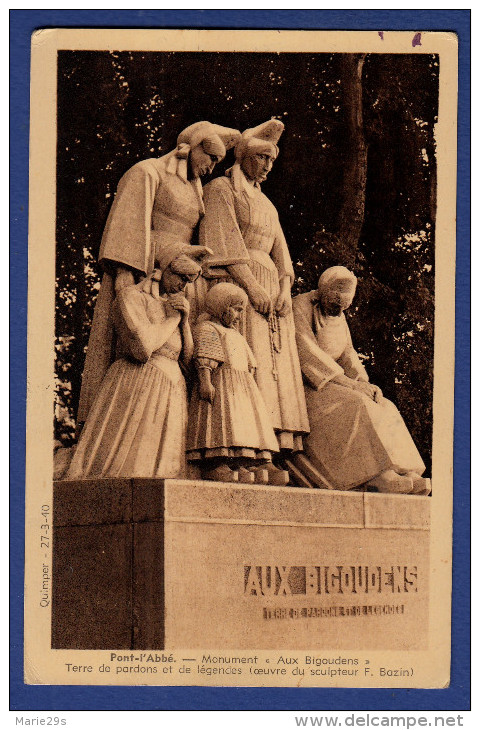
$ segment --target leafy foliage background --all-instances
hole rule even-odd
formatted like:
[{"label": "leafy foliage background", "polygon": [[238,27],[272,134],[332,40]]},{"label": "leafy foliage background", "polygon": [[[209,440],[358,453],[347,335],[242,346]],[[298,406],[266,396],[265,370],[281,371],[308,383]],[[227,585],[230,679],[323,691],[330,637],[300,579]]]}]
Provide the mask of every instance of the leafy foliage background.
[{"label": "leafy foliage background", "polygon": [[[60,51],[58,56],[56,330],[56,437],[67,445],[72,442],[84,359],[101,272],[96,262],[103,229],[119,178],[138,160],[163,155],[175,146],[178,131],[201,118],[243,130],[275,116],[285,122],[279,157],[263,189],[278,209],[297,274],[295,294],[315,288],[319,274],[329,265],[344,264],[353,269],[359,278],[358,294],[349,315],[353,338],[372,380],[398,405],[428,466],[431,458],[434,309],[434,254],[436,191],[435,127],[438,99],[438,57],[424,54],[368,54],[364,61],[361,82],[363,134],[367,145],[364,223],[354,243],[345,236],[345,221],[339,220],[343,203],[354,195],[356,182],[346,176],[354,144],[348,122],[352,97],[347,92],[352,67],[345,54],[199,53]],[[222,175],[233,159],[231,151],[213,175]]]}]

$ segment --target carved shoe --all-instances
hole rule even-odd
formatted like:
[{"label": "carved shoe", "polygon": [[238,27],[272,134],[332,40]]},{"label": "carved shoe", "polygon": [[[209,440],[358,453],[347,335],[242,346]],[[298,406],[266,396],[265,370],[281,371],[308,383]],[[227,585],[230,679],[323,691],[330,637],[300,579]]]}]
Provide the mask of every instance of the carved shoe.
[{"label": "carved shoe", "polygon": [[412,478],[413,484],[413,489],[412,494],[423,496],[428,496],[431,492],[431,479],[422,477],[415,473],[411,472],[407,475]]},{"label": "carved shoe", "polygon": [[286,486],[289,481],[289,472],[278,468],[274,466],[272,462],[267,463],[262,465],[253,470],[256,472],[259,471],[266,471],[268,475],[268,479],[267,483],[271,485],[280,486]]},{"label": "carved shoe", "polygon": [[262,465],[257,467],[253,467],[249,470],[253,474],[254,482],[257,484],[268,485],[269,481],[269,475],[267,470]]},{"label": "carved shoe", "polygon": [[250,484],[254,483],[255,479],[255,474],[244,467],[240,467],[238,470],[238,483]]},{"label": "carved shoe", "polygon": [[239,482],[239,477],[238,472],[231,469],[226,465],[222,465],[210,470],[206,470],[202,472],[202,478],[208,480],[220,482]]},{"label": "carved shoe", "polygon": [[386,470],[374,478],[367,482],[367,486],[373,486],[377,487],[378,491],[382,493],[387,493],[410,494],[413,492],[413,481],[411,476],[407,475],[400,475],[392,470]]}]

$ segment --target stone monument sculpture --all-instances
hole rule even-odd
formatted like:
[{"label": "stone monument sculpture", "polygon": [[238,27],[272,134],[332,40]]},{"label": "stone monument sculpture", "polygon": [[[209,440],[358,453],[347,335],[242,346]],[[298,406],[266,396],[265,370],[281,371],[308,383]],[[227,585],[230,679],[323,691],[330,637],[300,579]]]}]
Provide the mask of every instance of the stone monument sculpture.
[{"label": "stone monument sculpture", "polygon": [[[225,176],[216,179],[205,186],[205,214],[200,225],[200,243],[212,249],[213,253],[206,262],[209,266],[208,275],[215,280],[223,278],[240,286],[248,296],[246,310],[239,327],[253,352],[257,363],[256,380],[272,422],[281,452],[289,454],[302,448],[302,438],[309,430],[308,420],[291,310],[291,286],[294,279],[293,266],[275,207],[261,191],[260,185],[266,178],[278,154],[277,143],[284,129],[283,122],[273,119],[256,127],[245,131],[235,145],[235,163]],[[272,474],[276,469],[272,463],[268,468]]]},{"label": "stone monument sculpture", "polygon": [[305,389],[311,432],[304,442],[305,453],[294,457],[295,466],[311,485],[346,491],[363,484],[376,487],[378,491],[429,495],[431,481],[422,477],[425,466],[401,416],[394,404],[382,396],[380,388],[369,383],[368,376],[353,346],[347,322],[343,313],[351,304],[355,293],[357,280],[354,274],[343,266],[335,266],[324,271],[319,280],[317,290],[297,296],[292,300],[299,356],[305,383]]},{"label": "stone monument sculpture", "polygon": [[113,326],[111,318],[111,307],[115,292],[127,285],[135,284],[139,277],[149,275],[158,264],[159,257],[166,246],[175,243],[190,244],[193,232],[204,212],[202,188],[200,178],[211,171],[240,136],[237,130],[202,121],[185,128],[177,138],[177,148],[162,157],[144,160],[131,167],[121,179],[103,234],[99,255],[99,260],[104,273],[96,304],[83,375],[77,421],[80,426],[84,422],[114,355]]},{"label": "stone monument sculpture", "polygon": [[[100,258],[105,271],[92,326],[79,415],[84,424],[69,467],[64,453],[54,485],[53,517],[52,648],[59,649],[145,650],[236,649],[338,650],[358,645],[359,621],[367,650],[379,644],[418,648],[425,637],[416,627],[428,617],[428,594],[420,587],[428,571],[429,500],[397,494],[348,494],[319,489],[284,489],[292,475],[296,486],[349,490],[366,482],[385,492],[428,494],[430,481],[420,477],[425,467],[397,410],[371,384],[352,344],[343,312],[352,302],[357,278],[343,266],[330,269],[321,276],[318,291],[297,297],[291,306],[293,267],[275,208],[260,189],[277,155],[282,123],[273,120],[242,134],[202,122],[182,132],[177,149],[160,159],[140,162],[122,178],[102,239]],[[390,616],[372,633],[370,616],[378,606],[378,594],[368,590],[370,579],[387,590],[402,585],[402,613]],[[314,630],[312,621],[265,621],[300,609],[318,618],[338,608],[357,618],[335,623],[332,631]],[[205,186],[205,213],[199,177],[218,161],[234,139],[236,160],[230,172]],[[193,230],[200,219],[200,245],[191,245]],[[344,574],[352,585],[340,603]],[[356,585],[365,586],[365,592],[357,596]],[[188,287],[193,290],[191,314]]]},{"label": "stone monument sculpture", "polygon": [[187,414],[187,397],[186,384],[178,362],[180,357],[188,367],[193,354],[193,342],[189,321],[189,305],[184,295],[185,286],[199,276],[201,266],[192,258],[199,258],[207,252],[201,247],[178,243],[164,243],[156,258],[159,268],[136,285],[126,286],[118,291],[112,306],[112,317],[116,334],[116,359],[107,372],[88,415],[67,474],[67,479],[137,477],[173,478],[184,475],[185,441]]},{"label": "stone monument sculpture", "polygon": [[190,405],[187,441],[187,460],[200,464],[203,478],[229,482],[236,481],[247,483],[272,483],[275,478],[285,483],[285,476],[281,470],[268,472],[272,459],[272,454],[278,452],[278,444],[262,397],[253,376],[257,362],[246,340],[235,328],[247,305],[247,295],[242,289],[230,283],[218,283],[211,288],[206,297],[206,313],[199,318],[194,334],[195,346],[194,358],[197,371],[197,380]]}]

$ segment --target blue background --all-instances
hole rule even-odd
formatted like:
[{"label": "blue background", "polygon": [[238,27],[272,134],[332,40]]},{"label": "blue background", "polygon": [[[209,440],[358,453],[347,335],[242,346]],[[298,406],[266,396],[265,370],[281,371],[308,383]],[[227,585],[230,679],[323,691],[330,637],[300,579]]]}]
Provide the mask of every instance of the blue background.
[{"label": "blue background", "polygon": [[[230,10],[10,10],[11,102],[10,294],[11,458],[11,550],[10,555],[11,599],[11,710],[23,711],[112,710],[293,710],[303,712],[389,710],[432,710],[467,711],[470,707],[470,314],[470,10],[464,10]],[[453,549],[452,664],[450,687],[441,690],[276,688],[122,687],[32,686],[23,684],[23,611],[25,435],[27,287],[28,162],[30,35],[36,29],[45,27],[104,27],[241,28],[453,31],[459,35],[459,92],[457,221],[455,428]]]}]

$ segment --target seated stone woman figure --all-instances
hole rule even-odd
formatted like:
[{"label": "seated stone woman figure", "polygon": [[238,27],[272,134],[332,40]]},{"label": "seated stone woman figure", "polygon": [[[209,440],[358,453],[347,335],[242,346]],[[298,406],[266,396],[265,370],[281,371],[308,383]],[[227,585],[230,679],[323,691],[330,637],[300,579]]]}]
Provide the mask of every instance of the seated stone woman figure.
[{"label": "seated stone woman figure", "polygon": [[347,322],[343,313],[351,304],[355,293],[357,280],[354,274],[344,267],[336,266],[326,270],[319,279],[318,290],[294,297],[293,305],[298,351],[305,384],[306,399],[311,431],[304,441],[304,454],[295,456],[294,464],[308,482],[316,486],[340,490],[348,490],[360,485],[375,486],[381,492],[429,494],[431,481],[422,477],[425,466],[401,416],[394,404],[384,398],[379,387],[368,382],[368,376],[353,346]]}]

